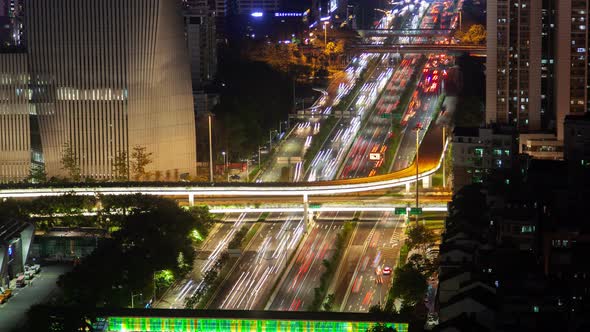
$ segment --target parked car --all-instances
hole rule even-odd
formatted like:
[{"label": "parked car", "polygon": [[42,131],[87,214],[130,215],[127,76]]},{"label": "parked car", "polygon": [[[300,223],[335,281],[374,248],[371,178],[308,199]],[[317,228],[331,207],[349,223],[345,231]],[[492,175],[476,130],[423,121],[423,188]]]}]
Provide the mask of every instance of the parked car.
[{"label": "parked car", "polygon": [[0,294],[1,294],[7,297],[8,298],[10,298],[12,295],[12,290],[8,288],[0,287]]},{"label": "parked car", "polygon": [[35,275],[35,271],[29,267],[27,266],[25,266],[25,268],[24,275],[26,280],[30,280],[33,279],[34,275]]},{"label": "parked car", "polygon": [[26,284],[25,275],[21,275],[17,277],[16,283],[16,287],[18,287],[20,288],[25,286]]},{"label": "parked car", "polygon": [[33,270],[35,274],[38,274],[40,272],[41,268],[42,267],[38,264],[34,264],[32,265],[25,265],[25,270],[29,269]]},{"label": "parked car", "polygon": [[0,304],[2,304],[6,302],[8,298],[8,297],[3,294],[0,294]]}]

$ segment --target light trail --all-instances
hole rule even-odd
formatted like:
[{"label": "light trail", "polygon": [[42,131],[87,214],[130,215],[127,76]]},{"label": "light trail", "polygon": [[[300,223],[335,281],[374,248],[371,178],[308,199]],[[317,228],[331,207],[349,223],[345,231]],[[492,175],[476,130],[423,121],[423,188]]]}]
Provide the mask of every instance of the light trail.
[{"label": "light trail", "polygon": [[[246,207],[242,208],[214,208],[209,210],[209,212],[214,214],[235,213],[251,213],[255,212],[284,213],[303,213],[304,211],[303,207],[267,207],[251,208]],[[311,212],[382,212],[395,212],[395,207],[387,206],[380,207],[370,206],[371,207],[363,206],[329,206],[323,207],[311,207],[307,210]],[[447,212],[447,206],[429,206],[427,207],[422,207],[422,211],[427,212]]]}]

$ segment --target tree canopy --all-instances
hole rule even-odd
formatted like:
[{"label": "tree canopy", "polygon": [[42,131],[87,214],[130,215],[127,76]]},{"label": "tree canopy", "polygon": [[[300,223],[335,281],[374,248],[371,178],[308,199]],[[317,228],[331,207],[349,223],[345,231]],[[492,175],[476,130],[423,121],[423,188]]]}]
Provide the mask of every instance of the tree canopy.
[{"label": "tree canopy", "polygon": [[457,32],[456,37],[460,39],[462,43],[469,44],[481,44],[486,41],[487,33],[484,26],[480,24],[474,24],[469,28],[467,32],[460,32],[462,31]]}]

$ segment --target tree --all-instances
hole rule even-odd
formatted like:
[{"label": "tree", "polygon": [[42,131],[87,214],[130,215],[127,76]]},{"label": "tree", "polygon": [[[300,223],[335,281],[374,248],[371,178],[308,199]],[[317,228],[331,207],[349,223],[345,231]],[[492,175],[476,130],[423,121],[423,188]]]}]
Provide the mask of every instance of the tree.
[{"label": "tree", "polygon": [[466,33],[461,32],[457,32],[456,37],[460,39],[462,43],[469,44],[481,44],[486,41],[487,33],[484,26],[479,24],[473,24]]},{"label": "tree", "polygon": [[433,231],[429,229],[423,224],[419,224],[412,226],[408,229],[407,236],[406,244],[407,244],[410,250],[414,248],[418,248],[424,250],[426,249],[426,247],[435,241],[436,237]]},{"label": "tree", "polygon": [[80,167],[78,163],[78,157],[70,143],[67,142],[63,144],[62,156],[61,161],[63,171],[64,169],[68,174],[70,179],[75,182],[79,182],[81,177],[81,172]]},{"label": "tree", "polygon": [[133,173],[136,180],[139,180],[146,177],[148,174],[145,169],[148,164],[152,163],[151,157],[153,153],[146,153],[146,147],[141,146],[137,145],[133,147],[133,151],[131,155],[132,160],[131,161],[131,169]]},{"label": "tree", "polygon": [[128,157],[127,152],[121,151],[115,156],[112,162],[113,171],[116,181],[122,181],[129,180],[129,174]]},{"label": "tree", "polygon": [[406,264],[401,267],[396,268],[390,292],[390,296],[394,299],[399,298],[405,305],[413,307],[423,300],[426,293],[427,287],[426,277],[419,271],[410,264]]},{"label": "tree", "polygon": [[390,327],[382,323],[378,323],[367,329],[367,332],[397,332],[396,328]]},{"label": "tree", "polygon": [[408,259],[408,263],[415,269],[419,271],[426,277],[430,276],[436,271],[438,267],[436,263],[430,260],[424,256],[419,254],[414,254]]},{"label": "tree", "polygon": [[332,308],[334,304],[335,299],[335,295],[333,294],[329,294],[326,298],[324,302],[322,307],[323,311],[332,311]]},{"label": "tree", "polygon": [[29,177],[29,181],[33,183],[43,183],[47,181],[47,175],[45,169],[44,164],[33,164],[35,163],[31,164],[31,168]]}]

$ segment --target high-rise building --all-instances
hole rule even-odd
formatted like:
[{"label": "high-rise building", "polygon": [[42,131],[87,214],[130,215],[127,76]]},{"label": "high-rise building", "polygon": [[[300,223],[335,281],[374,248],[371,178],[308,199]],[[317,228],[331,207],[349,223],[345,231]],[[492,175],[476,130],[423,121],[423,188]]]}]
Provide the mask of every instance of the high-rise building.
[{"label": "high-rise building", "polygon": [[[33,159],[43,161],[48,176],[66,176],[61,162],[65,145],[71,146],[83,177],[108,179],[113,178],[115,158],[123,153],[130,155],[135,146],[145,147],[147,152],[152,154],[152,162],[146,167],[152,179],[173,180],[195,173],[196,166],[195,127],[188,52],[185,43],[180,7],[174,1],[162,0],[26,0],[26,53],[0,54],[0,135],[1,139],[0,180],[20,180],[27,176]],[[33,138],[37,127],[37,119],[41,150],[33,151]]]},{"label": "high-rise building", "polygon": [[217,70],[217,47],[215,17],[215,12],[211,10],[206,1],[195,1],[189,4],[185,11],[185,29],[186,37],[190,58],[192,83],[193,91],[202,89],[204,84],[213,79]]},{"label": "high-rise building", "polygon": [[542,0],[488,0],[487,5],[487,25],[488,33],[487,44],[488,54],[486,66],[486,123],[494,123],[515,125],[520,131],[535,131],[541,129],[541,29],[542,23],[541,18]]},{"label": "high-rise building", "polygon": [[588,51],[589,45],[588,34],[589,0],[572,0],[570,1],[559,1],[557,13],[556,45],[556,98],[557,136],[559,140],[563,140],[564,136],[563,129],[566,114],[578,114],[588,111],[590,104],[588,93],[590,87],[588,73],[589,75]]},{"label": "high-rise building", "polygon": [[590,88],[588,73],[588,13],[590,0],[559,1],[555,0],[487,0],[487,45],[488,53],[486,67],[486,122],[516,125],[520,132],[527,133],[541,131],[556,132],[556,141],[563,141],[563,130],[565,115],[586,112],[590,107],[588,92]]},{"label": "high-rise building", "polygon": [[248,15],[255,12],[274,12],[279,10],[280,6],[280,0],[236,0],[236,4],[237,14],[242,15]]}]

